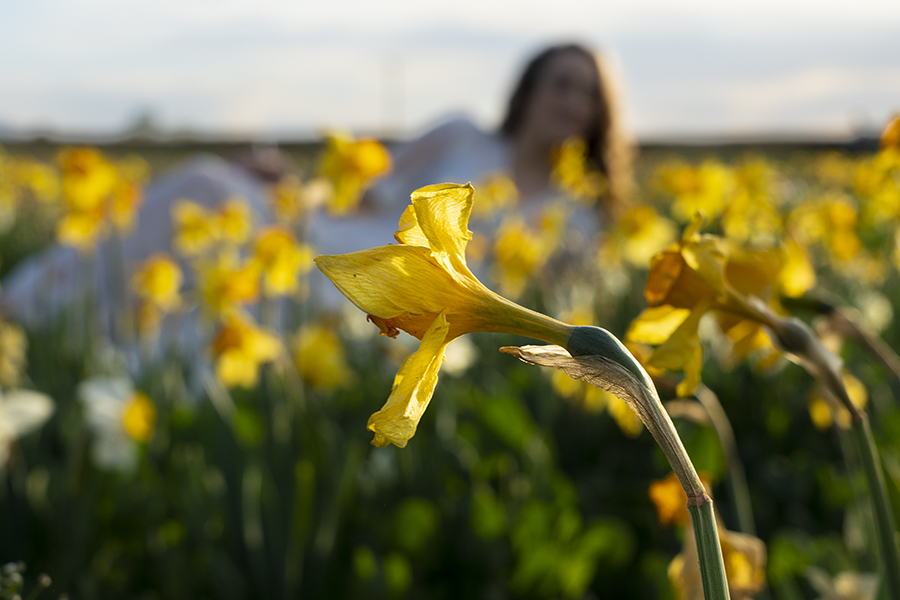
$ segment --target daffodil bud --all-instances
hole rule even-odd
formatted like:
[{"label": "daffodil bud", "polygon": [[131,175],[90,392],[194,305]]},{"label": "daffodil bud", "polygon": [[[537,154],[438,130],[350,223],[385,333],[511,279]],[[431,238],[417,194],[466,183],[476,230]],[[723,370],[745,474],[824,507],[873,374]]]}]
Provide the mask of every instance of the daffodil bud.
[{"label": "daffodil bud", "polygon": [[615,362],[632,373],[641,384],[648,389],[652,389],[653,385],[646,372],[626,347],[612,334],[603,328],[592,326],[579,326],[574,328],[565,347],[572,356],[587,356],[598,355]]}]

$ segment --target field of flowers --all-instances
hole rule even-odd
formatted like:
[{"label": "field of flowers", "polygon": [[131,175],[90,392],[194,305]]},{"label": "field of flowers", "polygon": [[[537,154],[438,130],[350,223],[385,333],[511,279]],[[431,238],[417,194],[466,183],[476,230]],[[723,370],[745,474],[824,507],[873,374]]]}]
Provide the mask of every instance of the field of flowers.
[{"label": "field of flowers", "polygon": [[[497,349],[535,341],[502,332],[460,336],[426,368],[441,371],[431,404],[409,434],[385,435],[374,415],[414,366],[415,338],[396,330],[416,329],[424,351],[439,315],[422,324],[368,316],[350,303],[318,303],[314,271],[316,217],[361,219],[360,195],[371,180],[390,168],[390,157],[378,142],[334,135],[322,145],[287,153],[287,168],[265,188],[269,222],[261,222],[248,200],[237,196],[212,208],[188,197],[172,203],[172,245],[132,263],[122,249],[141,232],[142,191],[176,164],[173,151],[136,154],[109,147],[0,148],[0,276],[5,278],[46,252],[68,252],[67,293],[44,287],[24,311],[3,278],[0,291],[0,569],[0,598],[485,598],[702,598],[696,548],[684,494],[665,456],[626,401],[557,370],[535,368]],[[570,217],[590,207],[605,182],[584,163],[579,143],[562,148],[554,177],[566,193],[530,220],[521,216],[512,184],[500,176],[474,184],[471,221],[497,223],[490,236],[476,232],[460,252],[487,287],[517,303],[573,325],[600,325],[621,339],[652,377],[688,453],[713,498],[731,598],[889,598],[900,589],[894,525],[900,514],[900,338],[900,155],[900,119],[871,148],[773,151],[649,150],[637,158],[631,202],[608,211],[604,233],[589,240]],[[407,211],[393,243],[436,248],[425,213]],[[430,393],[417,377],[414,395],[427,404]],[[93,285],[101,270],[116,286]],[[876,445],[864,443],[868,423]]]}]

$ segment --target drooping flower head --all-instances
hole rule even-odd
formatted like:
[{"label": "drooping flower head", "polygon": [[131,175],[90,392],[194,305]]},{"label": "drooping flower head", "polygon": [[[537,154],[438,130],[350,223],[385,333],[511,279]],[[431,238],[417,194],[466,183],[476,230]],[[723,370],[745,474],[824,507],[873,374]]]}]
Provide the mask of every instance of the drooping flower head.
[{"label": "drooping flower head", "polygon": [[413,192],[412,203],[402,215],[395,238],[401,243],[343,255],[316,257],[316,264],[355,305],[366,313],[385,335],[394,337],[402,330],[421,340],[421,346],[400,368],[390,397],[383,408],[371,417],[368,428],[376,433],[373,445],[382,446],[392,443],[403,448],[412,436],[432,395],[446,346],[455,338],[467,333],[482,332],[514,333],[561,345],[566,344],[575,328],[517,305],[489,290],[470,272],[465,259],[465,247],[472,236],[467,227],[475,193],[471,185],[439,184]]}]

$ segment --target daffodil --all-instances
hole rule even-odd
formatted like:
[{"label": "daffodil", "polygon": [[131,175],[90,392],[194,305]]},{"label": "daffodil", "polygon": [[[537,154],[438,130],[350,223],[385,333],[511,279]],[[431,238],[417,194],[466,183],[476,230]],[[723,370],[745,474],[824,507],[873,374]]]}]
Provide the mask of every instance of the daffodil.
[{"label": "daffodil", "polygon": [[295,292],[298,288],[298,276],[306,273],[311,269],[313,256],[313,249],[305,244],[298,243],[289,229],[282,227],[269,227],[259,232],[256,239],[254,257],[263,274],[265,291],[267,295],[283,295]]},{"label": "daffodil", "polygon": [[58,225],[57,236],[61,243],[74,246],[83,252],[92,249],[99,238],[107,233],[109,223],[119,232],[125,233],[133,227],[135,214],[141,202],[140,180],[146,173],[129,167],[127,162],[119,169],[99,152],[91,148],[66,149],[60,153],[59,162],[62,173],[62,195],[64,202],[65,212]]},{"label": "daffodil", "polygon": [[79,384],[78,396],[84,406],[86,423],[93,434],[92,454],[97,467],[128,472],[135,467],[138,456],[138,443],[145,443],[152,438],[157,415],[153,402],[146,394],[135,389],[133,384],[127,377],[95,377]]},{"label": "daffodil", "polygon": [[320,173],[333,184],[333,196],[327,207],[333,215],[342,215],[351,212],[356,206],[363,192],[371,179],[391,169],[391,157],[385,148],[376,140],[369,138],[355,140],[349,135],[333,133],[326,138],[326,149],[320,165]]},{"label": "daffodil", "polygon": [[5,393],[0,388],[0,472],[4,469],[8,460],[10,445],[16,440],[41,427],[50,417],[55,410],[55,406],[51,398],[44,394],[28,390],[13,390]]},{"label": "daffodil", "polygon": [[0,317],[0,387],[14,388],[18,385],[26,363],[27,339],[21,327],[13,323],[6,322]]},{"label": "daffodil", "polygon": [[159,253],[148,258],[139,266],[132,278],[132,287],[139,297],[166,312],[170,312],[178,308],[180,304],[180,289],[183,277],[180,267],[171,257],[164,253]]},{"label": "daffodil", "polygon": [[188,256],[192,256],[200,254],[212,246],[221,236],[220,223],[214,212],[195,202],[186,199],[182,199],[175,202],[171,211],[171,216],[175,233],[173,244],[174,248],[180,253]]},{"label": "daffodil", "polygon": [[465,260],[466,245],[471,236],[467,226],[473,203],[474,191],[470,185],[441,184],[423,188],[413,193],[412,203],[403,214],[395,237],[399,244],[336,256],[318,256],[315,262],[349,300],[366,313],[385,335],[395,337],[401,329],[421,340],[420,348],[404,362],[396,376],[391,394],[385,406],[370,418],[368,426],[375,434],[373,445],[384,446],[391,443],[403,448],[413,435],[433,393],[446,347],[454,339],[466,333],[479,332],[511,333],[539,339],[553,344],[566,345],[576,328],[516,305],[486,288],[470,271]]},{"label": "daffodil", "polygon": [[[762,325],[771,325],[771,311],[760,305],[764,299],[776,303],[783,269],[791,264],[779,251],[746,251],[730,245],[722,238],[698,233],[704,219],[698,214],[686,229],[681,240],[653,257],[645,291],[648,308],[632,322],[626,335],[628,342],[658,345],[647,363],[648,368],[659,370],[683,370],[686,374],[677,391],[680,396],[690,395],[699,383],[702,364],[702,349],[698,335],[700,320],[708,312],[714,310],[719,314],[722,328],[735,344],[735,353],[741,357],[752,351],[763,349],[770,353],[775,351],[771,342],[761,329]],[[757,303],[750,297],[761,298]]]},{"label": "daffodil", "polygon": [[673,210],[677,218],[682,221],[689,220],[698,210],[713,216],[720,214],[733,194],[735,184],[733,171],[726,166],[714,161],[706,161],[698,166],[688,166],[675,162],[663,164],[658,170],[656,176],[661,187],[675,196]]},{"label": "daffodil", "polygon": [[226,241],[236,244],[242,244],[247,240],[253,227],[250,205],[244,198],[234,197],[229,199],[220,206],[217,212],[219,224],[219,230]]},{"label": "daffodil", "polygon": [[[812,422],[820,430],[828,429],[834,424],[843,429],[849,429],[851,425],[851,416],[848,410],[840,404],[828,390],[820,384],[814,388],[809,399],[808,408]],[[843,382],[849,397],[853,404],[858,410],[863,411],[868,403],[868,393],[861,381],[845,370],[843,374]]]},{"label": "daffodil", "polygon": [[555,152],[552,179],[562,190],[574,199],[589,203],[596,201],[607,190],[607,181],[603,174],[594,168],[587,159],[587,147],[583,139],[577,137],[573,137],[564,141],[560,148]]},{"label": "daffodil", "polygon": [[300,373],[311,386],[324,389],[333,389],[344,385],[352,380],[354,374],[347,362],[345,349],[335,332],[321,324],[304,326],[297,334],[295,342],[295,362]]},{"label": "daffodil", "polygon": [[218,255],[214,261],[199,263],[198,270],[201,291],[206,307],[214,313],[225,313],[242,305],[251,303],[258,298],[259,286],[260,266],[253,260],[242,260],[233,252],[223,252]]},{"label": "daffodil", "polygon": [[275,334],[259,327],[245,314],[234,312],[227,316],[217,334],[212,346],[212,351],[216,359],[216,374],[227,387],[242,386],[248,388],[254,387],[258,381],[260,366],[277,358],[282,352],[281,342]]}]

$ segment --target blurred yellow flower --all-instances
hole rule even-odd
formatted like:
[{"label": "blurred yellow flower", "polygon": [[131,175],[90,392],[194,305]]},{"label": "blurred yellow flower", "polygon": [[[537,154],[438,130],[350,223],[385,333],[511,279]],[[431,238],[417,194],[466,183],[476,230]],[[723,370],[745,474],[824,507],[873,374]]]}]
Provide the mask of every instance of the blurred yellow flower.
[{"label": "blurred yellow flower", "polygon": [[502,294],[515,298],[520,296],[536,270],[542,267],[548,256],[547,248],[542,247],[542,241],[537,233],[530,230],[520,218],[512,217],[505,220],[498,229],[494,246],[494,268],[496,281]]},{"label": "blurred yellow flower", "polygon": [[282,222],[291,223],[299,219],[308,212],[313,210],[326,203],[333,193],[332,184],[322,177],[312,179],[305,185],[299,177],[293,174],[286,174],[270,190],[270,201],[277,219]]},{"label": "blurred yellow flower", "polygon": [[626,260],[631,264],[637,266],[644,266],[650,261],[652,257],[673,242],[677,234],[675,227],[671,221],[658,214],[654,208],[648,205],[633,206],[626,211],[613,230],[612,235]]},{"label": "blurred yellow flower", "polygon": [[603,174],[590,165],[587,156],[587,147],[583,139],[577,137],[573,137],[566,140],[554,154],[554,162],[552,174],[552,179],[559,188],[574,199],[590,203],[595,201],[607,191],[607,181]]},{"label": "blurred yellow flower", "polygon": [[119,179],[115,169],[98,151],[89,148],[64,149],[59,156],[59,164],[62,171],[62,190],[64,200],[72,212],[91,212],[104,204],[112,193]]},{"label": "blurred yellow flower", "polygon": [[216,359],[216,374],[227,387],[242,386],[250,389],[258,383],[258,371],[260,366],[277,358],[283,351],[282,345],[278,337],[273,333],[257,326],[250,317],[242,313],[234,312],[227,316],[221,326],[213,343],[212,351]]},{"label": "blurred yellow flower", "polygon": [[221,236],[220,222],[214,212],[195,202],[186,199],[182,199],[175,202],[171,211],[171,216],[175,233],[173,244],[174,248],[183,255],[192,256],[200,254],[214,245]]},{"label": "blurred yellow flower", "polygon": [[153,434],[157,415],[155,406],[149,397],[141,391],[136,391],[129,399],[124,409],[124,426],[127,433],[134,439],[139,442],[145,443],[150,440]]},{"label": "blurred yellow flower", "polygon": [[[673,471],[666,478],[652,482],[648,492],[651,501],[656,509],[658,518],[661,524],[665,526],[678,525],[686,525],[690,520],[690,515],[687,506],[687,498],[682,485]],[[708,481],[705,477],[701,476],[704,485],[708,485]]]},{"label": "blurred yellow flower", "polygon": [[404,362],[395,379],[391,395],[384,407],[369,419],[369,429],[375,432],[374,444],[381,447],[391,443],[403,447],[414,434],[419,421],[432,396],[447,343],[461,335],[481,331],[518,334],[561,345],[566,344],[573,327],[521,307],[492,292],[477,280],[466,265],[465,248],[471,236],[467,226],[475,192],[470,185],[441,184],[423,188],[413,193],[412,203],[402,215],[396,237],[398,244],[337,256],[318,256],[315,262],[346,297],[367,314],[384,334],[394,337],[402,330],[422,340],[419,349]]},{"label": "blurred yellow flower", "polygon": [[197,270],[200,282],[200,287],[206,306],[215,313],[224,313],[243,304],[251,303],[258,298],[259,288],[260,266],[253,260],[241,261],[235,252],[224,252],[219,254],[215,261],[199,263]]},{"label": "blurred yellow flower", "polygon": [[473,205],[472,214],[473,218],[486,218],[497,213],[511,209],[517,204],[519,197],[515,184],[509,176],[501,172],[489,174],[478,186],[479,192],[479,202]]},{"label": "blurred yellow flower", "polygon": [[275,226],[261,230],[256,238],[254,258],[262,272],[264,280],[264,287],[266,295],[283,295],[295,292],[298,288],[298,276],[306,273],[312,268],[313,252],[312,248],[305,244],[298,244],[289,229]]},{"label": "blurred yellow flower", "polygon": [[110,221],[120,233],[129,233],[134,227],[136,214],[143,200],[143,193],[141,189],[136,183],[127,181],[119,181],[113,189],[110,197],[109,214]]},{"label": "blurred yellow flower", "polygon": [[763,158],[753,158],[744,161],[734,169],[735,192],[726,204],[722,216],[722,225],[726,237],[743,242],[751,241],[755,243],[762,242],[770,244],[777,240],[782,228],[782,219],[777,206],[772,201],[778,197],[772,191],[773,169]]},{"label": "blurred yellow flower", "polygon": [[172,312],[180,306],[180,289],[183,277],[180,267],[170,256],[164,253],[157,253],[146,259],[138,268],[132,278],[132,287],[137,295],[142,299],[151,303],[163,311]]},{"label": "blurred yellow flower", "polygon": [[295,361],[299,371],[308,384],[315,388],[332,389],[346,385],[353,380],[354,373],[347,362],[345,349],[337,335],[330,329],[321,324],[316,324],[303,327],[298,333],[295,340]]},{"label": "blurred yellow flower", "polygon": [[677,162],[668,162],[660,166],[656,174],[657,179],[662,188],[676,197],[672,210],[678,220],[687,221],[698,211],[702,211],[714,218],[721,213],[734,192],[735,183],[733,170],[717,161],[707,160],[699,166],[686,166]]},{"label": "blurred yellow flower", "polygon": [[[834,423],[842,429],[849,430],[851,426],[851,416],[848,410],[835,399],[828,390],[820,384],[815,386],[810,396],[808,408],[812,422],[820,430],[829,429]],[[868,405],[868,393],[861,381],[848,372],[843,371],[843,380],[847,393],[854,406],[861,411]]]},{"label": "blurred yellow flower", "polygon": [[14,388],[18,386],[27,361],[27,339],[21,327],[13,323],[6,322],[0,317],[0,388]]},{"label": "blurred yellow flower", "polygon": [[356,207],[363,192],[371,179],[390,170],[391,166],[391,157],[385,148],[376,140],[369,138],[357,140],[346,134],[332,133],[326,137],[326,149],[320,165],[320,173],[333,184],[333,196],[326,206],[333,215],[342,215],[350,212]]},{"label": "blurred yellow flower", "polygon": [[250,207],[245,199],[238,197],[229,199],[221,205],[217,211],[219,225],[218,230],[224,240],[237,244],[242,244],[247,240],[252,229],[253,225]]},{"label": "blurred yellow flower", "polygon": [[74,246],[83,252],[92,249],[98,238],[105,234],[110,223],[120,232],[127,232],[133,227],[135,214],[141,202],[140,179],[144,174],[129,168],[126,160],[121,172],[99,152],[91,148],[63,149],[58,160],[62,173],[62,194],[65,212],[58,225],[57,237],[61,243]]}]

